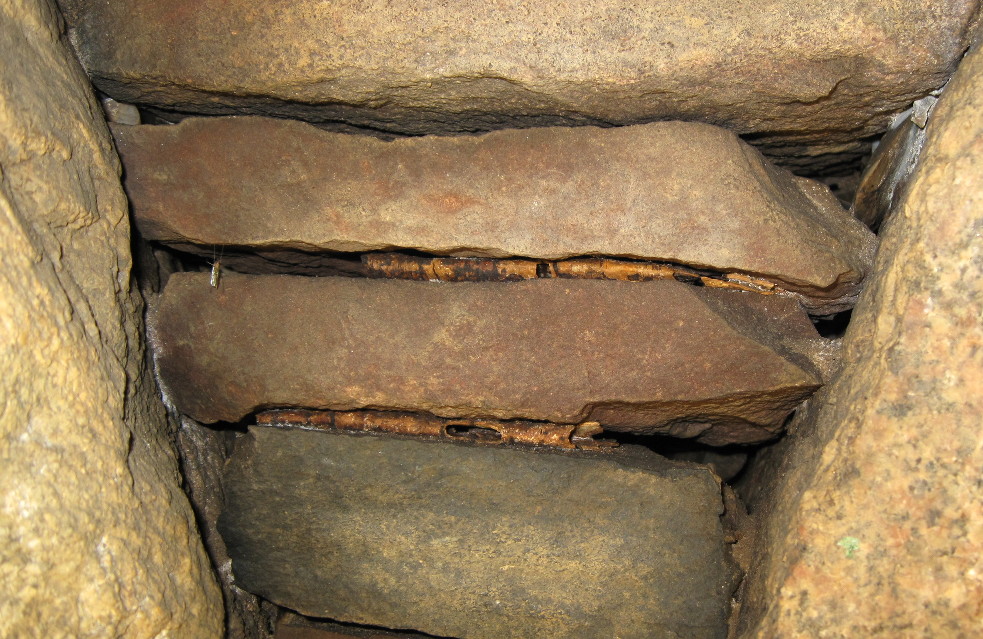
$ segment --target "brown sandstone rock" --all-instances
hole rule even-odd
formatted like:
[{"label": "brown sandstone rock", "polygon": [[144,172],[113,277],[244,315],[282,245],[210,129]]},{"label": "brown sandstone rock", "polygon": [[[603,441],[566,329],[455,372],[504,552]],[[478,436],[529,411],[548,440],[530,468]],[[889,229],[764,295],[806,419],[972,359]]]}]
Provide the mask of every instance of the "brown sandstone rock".
[{"label": "brown sandstone rock", "polygon": [[162,637],[217,638],[222,632],[222,601],[196,531],[193,515],[181,487],[165,417],[145,360],[141,300],[131,286],[130,238],[126,201],[119,183],[119,166],[98,104],[82,69],[61,41],[58,17],[48,1],[10,0],[0,5],[0,290],[0,637]]},{"label": "brown sandstone rock", "polygon": [[845,211],[824,186],[777,169],[729,131],[703,124],[671,122],[613,129],[587,127],[500,131],[481,136],[413,138],[387,142],[368,137],[325,132],[303,123],[265,118],[190,119],[177,126],[113,127],[126,170],[126,187],[144,237],[211,255],[222,245],[272,251],[276,260],[290,259],[284,250],[349,252],[414,248],[429,253],[555,259],[593,254],[675,262],[724,272],[735,271],[766,277],[787,289],[807,294],[816,308],[829,313],[851,304],[873,257],[874,237]]},{"label": "brown sandstone rock", "polygon": [[379,437],[252,428],[231,456],[226,477],[227,501],[219,525],[231,553],[237,582],[246,589],[307,615],[471,639],[588,637],[659,638],[723,638],[736,571],[725,550],[720,483],[707,469],[676,465],[642,448],[590,457],[464,446]]},{"label": "brown sandstone rock", "polygon": [[813,170],[846,157],[857,158],[866,146],[857,141],[885,130],[891,115],[945,82],[966,46],[979,0],[948,0],[932,3],[909,0],[838,3],[794,0],[720,4],[717,0],[670,2],[666,0],[544,3],[434,2],[321,2],[316,0],[258,3],[248,0],[121,1],[63,0],[81,59],[98,87],[117,99],[203,113],[254,113],[349,124],[402,133],[468,132],[511,127],[582,124],[633,124],[662,119],[696,120],[724,125],[752,138],[774,156]]},{"label": "brown sandstone rock", "polygon": [[810,402],[810,413],[795,424],[778,465],[768,491],[755,499],[763,531],[745,602],[744,637],[909,637],[958,638],[983,636],[983,439],[980,434],[983,417],[983,238],[983,50],[970,52],[943,95],[929,123],[921,159],[902,205],[885,225],[876,274],[860,300],[845,338],[842,375]]},{"label": "brown sandstone rock", "polygon": [[289,406],[343,410],[366,408],[424,411],[447,417],[480,416],[571,423],[595,419],[607,429],[694,437],[711,444],[762,441],[780,431],[784,417],[819,385],[820,378],[809,357],[823,343],[802,311],[790,300],[756,294],[704,289],[672,281],[633,283],[562,280],[538,280],[505,284],[473,283],[448,284],[362,279],[227,275],[218,288],[210,287],[208,273],[173,274],[164,292],[154,324],[156,358],[166,394],[180,410],[200,421],[237,421],[258,408]]}]

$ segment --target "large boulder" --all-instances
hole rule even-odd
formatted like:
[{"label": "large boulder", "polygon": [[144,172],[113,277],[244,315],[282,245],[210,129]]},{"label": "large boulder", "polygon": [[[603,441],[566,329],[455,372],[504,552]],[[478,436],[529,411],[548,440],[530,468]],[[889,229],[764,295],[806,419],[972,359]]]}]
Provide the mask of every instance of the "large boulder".
[{"label": "large boulder", "polygon": [[126,200],[119,182],[120,167],[100,110],[84,72],[61,40],[59,19],[47,1],[13,0],[0,3],[0,252],[0,519],[0,635],[7,637],[164,637],[215,638],[222,636],[222,600],[196,530],[193,514],[181,487],[169,431],[145,357],[141,299],[131,286],[130,237]]},{"label": "large boulder", "polygon": [[590,456],[475,447],[368,436],[254,428],[239,443],[226,468],[226,507],[218,523],[231,554],[238,585],[306,615],[470,639],[621,637],[625,639],[723,639],[737,570],[729,558],[721,518],[723,510],[719,480],[705,467],[676,465],[642,448]]},{"label": "large boulder", "polygon": [[379,2],[300,0],[261,4],[250,0],[119,1],[63,0],[72,28],[71,36],[97,87],[118,99],[198,113],[254,113],[349,124],[398,133],[449,133],[513,127],[580,124],[625,125],[664,119],[687,119],[721,124],[751,137],[774,156],[814,170],[847,157],[857,158],[865,147],[859,140],[885,130],[891,115],[945,82],[966,47],[979,0],[830,2],[761,0],[723,5],[718,1],[618,0],[600,3],[583,0],[547,4],[419,1]]},{"label": "large boulder", "polygon": [[614,129],[587,127],[499,131],[480,136],[410,138],[387,143],[370,137],[324,132],[304,123],[266,118],[191,119],[176,126],[115,126],[114,133],[126,170],[126,187],[143,237],[212,256],[224,246],[269,253],[273,261],[311,261],[310,253],[411,249],[441,255],[521,256],[546,260],[598,254],[669,262],[768,279],[783,288],[807,296],[810,307],[828,313],[852,304],[873,258],[875,237],[845,211],[825,186],[778,169],[729,131],[703,124],[670,122]]},{"label": "large boulder", "polygon": [[570,280],[539,280],[511,283],[438,283],[329,277],[226,275],[217,287],[210,286],[208,273],[181,273],[170,276],[153,325],[158,370],[167,396],[182,411],[200,421],[239,421],[257,409],[280,406],[347,410],[360,408],[423,411],[446,417],[487,417],[573,423],[592,419],[613,430],[694,437],[711,444],[746,443],[774,438],[790,411],[821,384],[819,367],[810,358],[821,357],[824,343],[796,302],[774,296],[701,288],[673,281],[637,283]]},{"label": "large boulder", "polygon": [[876,273],[857,306],[843,346],[844,368],[839,378],[810,401],[812,409],[792,426],[790,441],[769,455],[774,480],[753,498],[763,528],[744,603],[743,636],[764,638],[813,636],[848,637],[976,637],[983,633],[983,536],[983,449],[980,424],[983,413],[983,238],[983,50],[970,52],[934,110],[920,162],[901,205],[885,225]]}]

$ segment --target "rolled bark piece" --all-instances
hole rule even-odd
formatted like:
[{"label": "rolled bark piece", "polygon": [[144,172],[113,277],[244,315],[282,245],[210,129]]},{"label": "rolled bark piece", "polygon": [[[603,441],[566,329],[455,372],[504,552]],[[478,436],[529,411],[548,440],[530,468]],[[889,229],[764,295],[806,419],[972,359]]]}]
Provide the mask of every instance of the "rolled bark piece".
[{"label": "rolled bark piece", "polygon": [[673,281],[634,283],[579,280],[536,280],[507,284],[485,283],[438,284],[413,281],[226,274],[217,288],[210,286],[208,273],[179,273],[170,277],[152,324],[158,368],[167,398],[183,412],[202,422],[237,421],[257,410],[281,407],[341,410],[374,409],[426,412],[445,417],[484,417],[574,424],[597,420],[605,429],[693,437],[712,444],[761,441],[773,437],[790,411],[821,384],[810,358],[823,342],[802,310],[793,301],[773,296],[696,287]]},{"label": "rolled bark piece", "polygon": [[870,145],[864,140],[883,131],[894,115],[944,83],[973,39],[979,0],[870,0],[863,2],[752,0],[721,5],[720,0],[621,0],[530,3],[516,2],[405,0],[366,3],[353,0],[283,0],[263,3],[252,0],[59,0],[80,58],[98,88],[120,101],[171,108],[184,113],[251,113],[349,124],[384,131],[423,134],[571,124],[623,125],[674,119],[713,122],[748,135],[773,156],[814,171],[859,157]]},{"label": "rolled bark piece", "polygon": [[593,436],[604,431],[596,421],[575,425],[544,424],[537,422],[443,418],[425,414],[387,411],[315,411],[287,409],[266,411],[257,415],[257,425],[312,430],[336,430],[369,433],[383,433],[473,443],[483,445],[508,445],[541,447],[571,450],[608,450],[619,445],[616,440],[594,440]]},{"label": "rolled bark piece", "polygon": [[737,572],[725,547],[720,483],[708,469],[674,464],[644,449],[590,456],[475,447],[379,437],[253,427],[238,441],[225,475],[226,504],[218,526],[230,552],[236,583],[244,589],[306,615],[471,639],[578,639],[589,637],[723,639]]},{"label": "rolled bark piece", "polygon": [[126,172],[125,184],[143,236],[211,256],[220,246],[272,252],[276,260],[290,259],[285,249],[295,250],[298,261],[309,261],[311,252],[356,252],[411,249],[431,254],[556,259],[595,255],[668,262],[768,279],[785,289],[807,295],[820,312],[834,312],[850,306],[871,263],[876,238],[862,224],[850,216],[823,185],[776,168],[729,131],[703,124],[667,122],[614,129],[588,127],[500,131],[481,136],[416,138],[385,142],[373,138],[326,132],[300,122],[250,117],[187,120],[176,126],[113,127]]}]

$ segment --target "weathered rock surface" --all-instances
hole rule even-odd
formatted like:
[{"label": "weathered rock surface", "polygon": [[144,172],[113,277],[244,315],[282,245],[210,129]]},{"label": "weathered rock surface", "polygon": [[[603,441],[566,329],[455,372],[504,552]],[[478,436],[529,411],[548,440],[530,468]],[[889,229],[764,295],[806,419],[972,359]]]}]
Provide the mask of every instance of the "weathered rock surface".
[{"label": "weathered rock surface", "polygon": [[114,132],[126,169],[126,186],[138,225],[144,237],[212,255],[222,245],[272,250],[276,260],[290,259],[282,250],[354,252],[413,248],[427,253],[556,259],[594,254],[665,261],[758,275],[829,305],[855,296],[872,260],[875,238],[846,212],[825,186],[776,168],[730,132],[710,125],[676,122],[612,129],[589,127],[500,131],[481,136],[408,138],[387,143],[370,137],[325,132],[301,122],[248,117],[188,120],[177,126],[116,126]]},{"label": "weathered rock surface", "polygon": [[119,180],[119,166],[100,109],[83,71],[60,39],[59,19],[49,2],[10,0],[0,5],[0,323],[0,637],[221,637],[223,605],[183,492],[163,411],[145,360],[141,300],[131,286],[127,205]]},{"label": "weathered rock surface", "polygon": [[307,0],[260,4],[244,0],[197,0],[193,2],[62,0],[72,26],[71,38],[97,86],[116,99],[203,113],[253,113],[349,124],[402,133],[465,132],[527,126],[586,124],[636,124],[665,118],[719,123],[751,137],[775,156],[814,169],[863,153],[861,139],[884,131],[892,115],[945,82],[967,45],[979,0],[947,0],[930,4],[913,0],[837,3],[792,1],[731,3],[723,11],[718,1],[574,2],[532,6],[522,3],[457,2],[450,6],[433,2],[362,3]]},{"label": "weathered rock surface", "polygon": [[225,614],[225,639],[271,639],[279,608],[236,586],[231,570],[231,562],[223,540],[217,529],[217,521],[224,502],[222,474],[234,432],[206,427],[182,416],[177,436],[177,445],[184,486],[194,508],[204,544],[217,573],[222,591]]},{"label": "weathered rock surface", "polygon": [[723,638],[736,572],[725,550],[720,485],[707,469],[677,466],[644,449],[586,457],[441,444],[391,438],[252,428],[233,453],[226,476],[227,503],[218,524],[232,555],[234,574],[242,587],[307,615],[471,639],[589,637],[657,638],[662,637]]},{"label": "weathered rock surface", "polygon": [[842,375],[810,402],[811,412],[795,426],[783,451],[769,491],[755,500],[763,530],[745,601],[744,637],[811,637],[817,634],[832,637],[974,637],[983,635],[983,442],[980,427],[983,410],[983,257],[983,50],[969,53],[933,112],[919,164],[902,205],[885,225],[876,274],[857,307],[845,338]]},{"label": "weathered rock surface", "polygon": [[210,286],[207,272],[174,274],[166,286],[153,327],[158,368],[168,397],[182,411],[200,421],[237,421],[258,408],[289,406],[343,410],[366,408],[424,411],[447,417],[478,416],[571,423],[594,419],[610,429],[693,437],[712,444],[758,441],[774,437],[787,413],[819,386],[820,378],[809,357],[823,342],[797,304],[781,297],[698,288],[672,281],[633,283],[562,280],[538,280],[505,284],[474,283],[436,284],[425,282],[228,274],[217,289]]},{"label": "weathered rock surface", "polygon": [[925,140],[925,127],[932,109],[937,101],[935,96],[929,96],[916,102],[911,111],[898,125],[883,136],[861,178],[852,207],[853,214],[870,228],[876,231],[903,197]]},{"label": "weathered rock surface", "polygon": [[313,619],[278,608],[281,612],[276,627],[275,639],[428,639],[432,636],[412,631],[393,631],[377,628],[369,628]]}]

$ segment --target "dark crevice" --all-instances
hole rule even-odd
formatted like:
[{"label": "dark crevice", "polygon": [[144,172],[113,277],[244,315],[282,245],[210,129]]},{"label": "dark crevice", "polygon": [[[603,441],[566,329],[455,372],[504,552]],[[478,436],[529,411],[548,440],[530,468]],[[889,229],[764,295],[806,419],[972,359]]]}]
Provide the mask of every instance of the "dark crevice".
[{"label": "dark crevice", "polygon": [[829,339],[837,339],[843,337],[852,317],[852,309],[832,315],[832,316],[820,318],[815,318],[813,322],[817,330],[822,337]]}]

